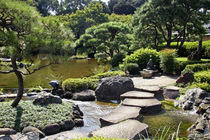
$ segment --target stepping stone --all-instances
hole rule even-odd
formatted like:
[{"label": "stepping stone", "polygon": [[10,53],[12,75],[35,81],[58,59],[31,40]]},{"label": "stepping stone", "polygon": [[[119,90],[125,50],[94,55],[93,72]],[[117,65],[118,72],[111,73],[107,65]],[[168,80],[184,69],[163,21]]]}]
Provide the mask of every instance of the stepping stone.
[{"label": "stepping stone", "polygon": [[154,98],[154,94],[152,93],[147,92],[135,91],[131,91],[127,92],[123,94],[120,96],[122,101],[123,100],[126,98],[141,99],[145,99]]},{"label": "stepping stone", "polygon": [[118,107],[114,110],[105,116],[104,115],[101,119],[100,117],[101,128],[102,127],[118,123],[125,120],[130,119],[136,119],[140,118],[140,112],[141,108],[137,107],[132,107],[119,105],[121,106]]},{"label": "stepping stone", "polygon": [[169,86],[165,88],[164,89],[164,93],[163,91],[164,98],[169,99],[175,99],[180,96],[179,91],[180,88],[175,86]]},{"label": "stepping stone", "polygon": [[154,98],[155,99],[131,99],[127,98],[122,101],[122,105],[136,107],[140,107],[141,109],[141,113],[147,114],[148,113],[156,113],[160,111],[161,111],[161,104],[162,106],[161,102]]},{"label": "stepping stone", "polygon": [[163,93],[163,91],[161,87],[157,86],[140,86],[135,89],[146,92],[154,93],[155,98],[159,100],[164,100]]},{"label": "stepping stone", "polygon": [[104,127],[90,133],[89,136],[98,137],[110,138],[127,139],[132,139],[137,140],[135,139],[140,139],[141,135],[146,136],[147,128],[148,130],[148,125],[140,122],[136,120],[126,120],[126,121],[116,124]]}]

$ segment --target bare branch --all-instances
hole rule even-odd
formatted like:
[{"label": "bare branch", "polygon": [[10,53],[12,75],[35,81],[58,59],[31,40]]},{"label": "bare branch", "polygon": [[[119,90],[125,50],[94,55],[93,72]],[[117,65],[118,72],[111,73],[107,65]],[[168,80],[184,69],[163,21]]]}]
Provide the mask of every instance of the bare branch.
[{"label": "bare branch", "polygon": [[30,75],[43,68],[50,66],[50,65],[54,63],[50,63],[50,64],[45,65],[35,69],[31,72],[26,65],[25,68],[26,69],[28,73],[23,73],[22,71],[20,72],[24,75]]}]

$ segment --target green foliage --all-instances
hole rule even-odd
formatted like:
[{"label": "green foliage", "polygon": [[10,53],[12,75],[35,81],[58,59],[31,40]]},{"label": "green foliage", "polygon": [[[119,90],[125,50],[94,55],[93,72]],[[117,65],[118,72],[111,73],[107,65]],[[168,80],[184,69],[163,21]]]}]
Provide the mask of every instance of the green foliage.
[{"label": "green foliage", "polygon": [[[197,50],[198,44],[198,42],[185,42],[182,47],[179,48],[177,52],[178,56],[181,57],[185,57],[189,56],[192,52]],[[202,58],[210,58],[210,41],[203,41],[202,46]],[[178,45],[177,47],[177,42],[172,42],[170,48],[175,49],[177,49]],[[160,45],[159,44],[158,49],[160,49],[160,50],[165,48],[166,43],[164,43]],[[178,46],[180,44],[179,42]]]},{"label": "green foliage", "polygon": [[84,90],[89,89],[95,90],[95,87],[96,89],[98,83],[98,79],[84,78],[71,78],[64,80],[62,84],[63,89],[67,91],[75,92]]},{"label": "green foliage", "polygon": [[137,7],[140,7],[143,3],[144,5],[145,0],[110,0],[108,3],[108,5],[112,13],[118,14],[121,15],[125,14],[126,15],[130,14],[134,14],[135,11]]},{"label": "green foliage", "polygon": [[139,74],[139,67],[137,63],[127,63],[125,67],[125,70],[129,72],[129,74],[134,75]]},{"label": "green foliage", "polygon": [[66,16],[60,16],[61,21],[64,22],[65,25],[71,28],[77,39],[83,34],[84,34],[86,29],[90,27],[95,25],[99,25],[100,24],[108,21],[108,18],[106,14],[104,13],[103,12],[103,5],[98,2],[92,2],[90,3],[89,3],[87,7],[86,7],[82,10],[78,10],[74,13],[65,15]]},{"label": "green foliage", "polygon": [[210,63],[206,63],[204,64],[199,64],[187,65],[185,68],[185,70],[189,70],[193,72],[197,72],[204,71],[210,69]]},{"label": "green foliage", "polygon": [[209,69],[205,71],[196,72],[194,75],[194,78],[195,82],[200,83],[206,83],[210,84],[210,69]]},{"label": "green foliage", "polygon": [[128,139],[115,138],[111,138],[97,137],[91,137],[89,138],[83,138],[71,139],[74,140],[126,140]]},{"label": "green foliage", "polygon": [[145,67],[146,69],[147,64],[150,58],[151,59],[152,59],[154,64],[158,67],[159,65],[159,54],[156,50],[152,49],[147,49],[149,48],[144,49],[142,48],[136,51],[132,54],[130,56],[126,56],[126,58],[124,60],[125,64],[128,63],[137,63],[139,67],[140,70],[144,69]]},{"label": "green foliage", "polygon": [[110,72],[101,73],[88,77],[90,78],[97,79],[106,78],[104,77],[118,76],[125,76],[125,72],[121,71],[112,71]]},{"label": "green foliage", "polygon": [[128,25],[120,22],[106,22],[108,23],[99,24],[101,25],[91,27],[87,29],[85,34],[84,34],[76,41],[76,45],[79,47],[80,45],[80,52],[92,53],[99,57],[100,58],[105,59],[109,57],[111,57],[111,58],[116,54],[126,52],[130,51],[129,50],[130,43],[132,39]]},{"label": "green foliage", "polygon": [[[134,28],[134,34],[135,40],[134,44],[139,45],[137,44],[142,44],[148,46],[154,46],[157,48],[158,44],[161,44],[163,41],[168,43],[165,44],[168,48],[173,40],[177,40],[178,42],[182,42],[179,47],[183,46],[182,45],[189,36],[190,35],[201,35],[205,34],[205,29],[203,26],[204,23],[208,23],[208,17],[205,10],[204,11],[200,10],[203,6],[203,1],[193,0],[189,1],[187,0],[183,1],[177,0],[148,0],[143,6],[136,11],[133,17],[132,23]],[[174,35],[175,31],[178,35]]]},{"label": "green foliage", "polygon": [[132,15],[120,15],[113,13],[110,15],[108,15],[108,20],[111,22],[120,22],[128,24],[130,24],[132,19]]},{"label": "green foliage", "polygon": [[160,55],[160,67],[163,72],[163,73],[168,74],[174,74],[176,65],[176,61],[175,56],[176,58],[176,54],[175,50],[167,49],[166,49],[162,51]]},{"label": "green foliage", "polygon": [[17,108],[13,108],[10,106],[11,102],[1,102],[0,105],[1,109],[0,114],[0,128],[10,128],[15,129],[15,130],[20,132],[23,128],[29,126],[33,126],[37,128],[42,130],[45,125],[49,124],[60,123],[63,121],[67,120],[72,119],[71,112],[72,114],[72,104],[70,103],[54,104],[50,104],[46,106],[33,105],[32,101],[21,101],[18,107]]},{"label": "green foliage", "polygon": [[125,58],[125,54],[121,53],[114,55],[113,58],[112,57],[110,64],[111,62],[112,67],[115,67],[120,66],[118,65],[122,63],[124,58]]}]

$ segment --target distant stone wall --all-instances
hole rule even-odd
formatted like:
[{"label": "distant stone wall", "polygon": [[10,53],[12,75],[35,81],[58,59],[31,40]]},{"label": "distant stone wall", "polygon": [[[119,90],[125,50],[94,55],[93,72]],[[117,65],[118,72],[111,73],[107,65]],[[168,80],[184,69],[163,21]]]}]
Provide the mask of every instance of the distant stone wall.
[{"label": "distant stone wall", "polygon": [[208,36],[203,37],[203,41],[206,41],[210,40],[210,35],[206,35]]}]

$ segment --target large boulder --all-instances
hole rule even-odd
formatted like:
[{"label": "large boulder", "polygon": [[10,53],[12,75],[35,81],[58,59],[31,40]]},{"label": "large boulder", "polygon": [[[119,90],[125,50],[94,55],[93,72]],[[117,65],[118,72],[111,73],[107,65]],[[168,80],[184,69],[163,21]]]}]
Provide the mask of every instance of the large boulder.
[{"label": "large boulder", "polygon": [[85,90],[80,92],[74,93],[72,98],[73,100],[88,101],[94,101],[95,99],[95,91],[91,90]]},{"label": "large boulder", "polygon": [[30,132],[38,133],[40,138],[46,137],[45,136],[45,134],[43,132],[36,128],[32,126],[27,126],[29,127],[25,127],[22,131],[23,134],[26,134]]},{"label": "large boulder", "polygon": [[193,73],[187,72],[183,73],[180,77],[177,78],[176,82],[177,84],[181,83],[182,84],[186,84],[193,81],[194,80],[194,76]]},{"label": "large boulder", "polygon": [[37,105],[41,105],[56,104],[61,104],[62,103],[62,99],[58,96],[50,95],[52,94],[49,94],[45,95],[41,95],[36,98],[33,102],[33,104]]},{"label": "large boulder", "polygon": [[210,93],[207,92],[199,88],[194,88],[192,89],[187,90],[185,95],[180,96],[179,101],[178,99],[175,103],[175,106],[178,106],[184,109],[185,110],[190,110],[194,108],[194,106],[198,106],[197,107],[201,104],[204,99],[209,99],[205,97],[210,97]]},{"label": "large boulder", "polygon": [[50,125],[46,125],[43,130],[43,131],[46,135],[50,135],[55,134],[59,132],[60,132],[61,128],[62,127],[58,124],[48,124]]},{"label": "large boulder", "polygon": [[134,89],[134,85],[132,80],[130,78],[124,77],[117,76],[113,77],[103,78],[101,83],[100,83],[96,89],[95,93],[98,100],[120,100],[120,95],[126,92],[130,91]]},{"label": "large boulder", "polygon": [[0,135],[11,135],[16,133],[16,131],[12,129],[8,128],[0,128]]}]

